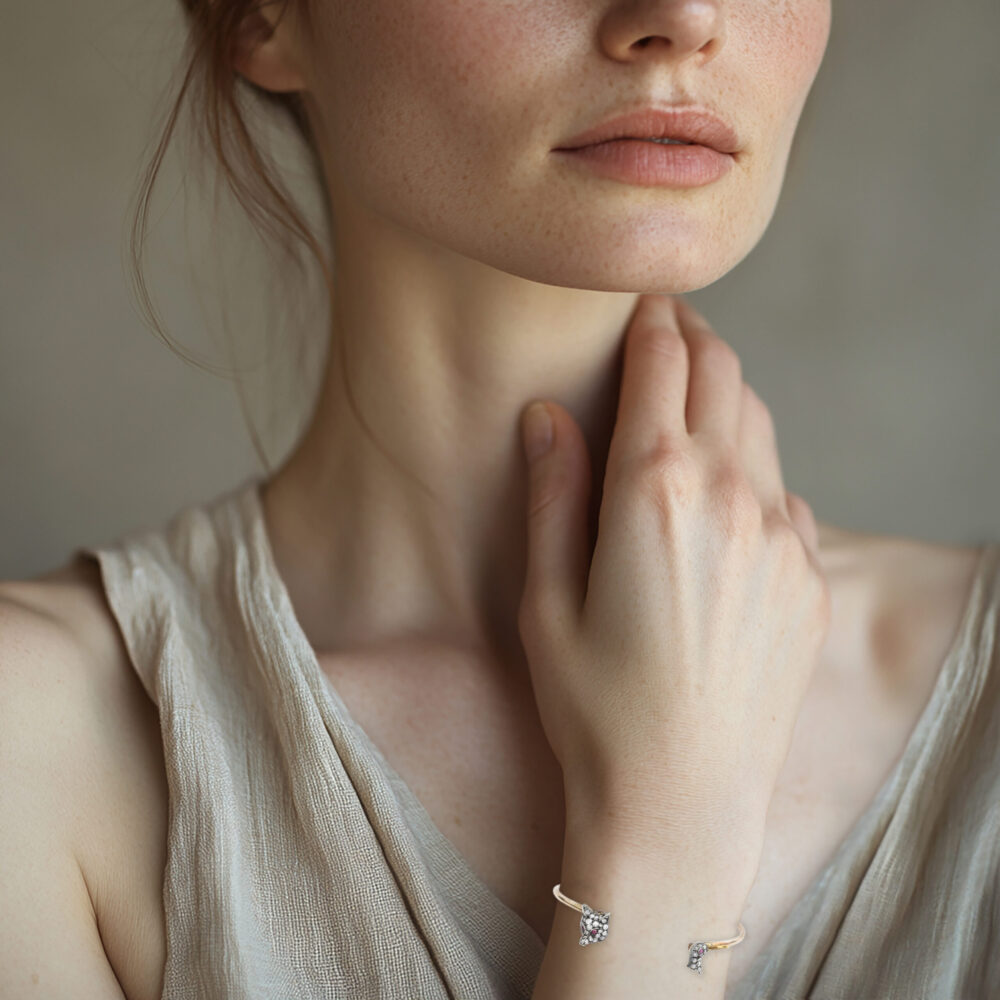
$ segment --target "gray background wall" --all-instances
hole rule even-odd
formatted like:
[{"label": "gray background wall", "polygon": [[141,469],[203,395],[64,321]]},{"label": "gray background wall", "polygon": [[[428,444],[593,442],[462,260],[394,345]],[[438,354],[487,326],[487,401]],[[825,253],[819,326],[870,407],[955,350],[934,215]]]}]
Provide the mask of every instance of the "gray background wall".
[{"label": "gray background wall", "polygon": [[[958,543],[1000,537],[1000,59],[1000,5],[994,0],[882,0],[875,4],[835,2],[831,44],[805,114],[782,200],[764,240],[738,268],[712,286],[689,296],[742,356],[745,376],[774,412],[787,485],[809,499],[819,517],[847,527]],[[259,469],[230,383],[180,361],[142,325],[130,298],[123,262],[124,216],[160,93],[179,55],[180,24],[172,5],[134,0],[11,5],[0,42],[3,152],[0,159],[0,577],[26,576],[63,562],[71,549],[165,517],[184,503],[209,497]],[[185,263],[179,163],[168,162],[155,214],[157,240],[149,267],[168,328],[193,350],[219,359],[212,309],[203,314]],[[233,327],[253,341],[258,276],[250,259],[233,264],[232,301],[247,300]],[[274,462],[290,440],[287,429],[267,442]],[[252,392],[263,400],[265,377]]]}]

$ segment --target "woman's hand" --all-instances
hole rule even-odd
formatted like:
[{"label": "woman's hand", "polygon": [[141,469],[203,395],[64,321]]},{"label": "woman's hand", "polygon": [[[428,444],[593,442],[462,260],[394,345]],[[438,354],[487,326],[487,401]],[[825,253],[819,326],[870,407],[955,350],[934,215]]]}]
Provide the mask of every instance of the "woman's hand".
[{"label": "woman's hand", "polygon": [[606,467],[596,546],[590,559],[587,520],[591,467],[582,431],[567,411],[551,401],[553,445],[530,465],[528,578],[517,618],[543,727],[564,772],[568,823],[584,824],[597,810],[628,838],[698,845],[697,858],[732,844],[733,829],[762,836],[766,813],[830,616],[829,589],[818,562],[816,525],[807,503],[784,489],[770,413],[742,378],[740,359],[687,302],[654,294],[641,297],[627,332],[620,399]]}]

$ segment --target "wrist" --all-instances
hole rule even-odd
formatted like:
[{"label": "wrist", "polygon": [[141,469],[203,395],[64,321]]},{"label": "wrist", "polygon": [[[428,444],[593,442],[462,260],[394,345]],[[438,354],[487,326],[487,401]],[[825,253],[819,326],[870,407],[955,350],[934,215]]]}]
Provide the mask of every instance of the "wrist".
[{"label": "wrist", "polygon": [[763,824],[720,822],[707,830],[703,824],[666,821],[646,813],[607,806],[582,809],[567,802],[567,808],[562,870],[568,893],[578,878],[605,885],[612,883],[639,886],[643,884],[665,886],[674,891],[690,888],[722,903],[735,905],[740,912],[758,871],[763,844]]}]

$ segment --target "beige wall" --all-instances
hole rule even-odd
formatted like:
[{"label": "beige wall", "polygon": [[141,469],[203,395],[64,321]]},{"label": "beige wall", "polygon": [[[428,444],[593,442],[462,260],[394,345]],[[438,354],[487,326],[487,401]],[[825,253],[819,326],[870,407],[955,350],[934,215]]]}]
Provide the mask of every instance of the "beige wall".
[{"label": "beige wall", "polygon": [[[1000,58],[1000,5],[994,0],[892,0],[847,4],[834,0],[834,34],[806,113],[795,161],[774,219],[760,246],[731,274],[691,297],[741,354],[746,376],[775,414],[787,486],[807,497],[820,517],[852,528],[960,542],[1000,537]],[[173,65],[179,33],[171,4],[55,1],[10,6],[0,42],[4,148],[0,161],[3,221],[0,256],[0,576],[24,576],[60,563],[72,548],[166,516],[183,503],[209,497],[257,468],[230,384],[184,364],[143,327],[130,301],[122,263],[123,219],[157,92]],[[180,224],[165,207],[177,184],[176,167],[161,190],[155,287],[171,330],[196,349],[210,347],[194,289],[183,273]],[[252,299],[255,281],[247,277],[242,290]]]}]

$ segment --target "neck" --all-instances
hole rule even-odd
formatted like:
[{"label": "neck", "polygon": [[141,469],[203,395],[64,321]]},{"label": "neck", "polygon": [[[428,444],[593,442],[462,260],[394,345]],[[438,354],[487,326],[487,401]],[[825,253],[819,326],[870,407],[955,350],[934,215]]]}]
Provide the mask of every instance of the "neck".
[{"label": "neck", "polygon": [[637,295],[548,286],[513,276],[368,218],[364,226],[338,220],[337,281],[330,349],[318,401],[300,441],[263,490],[265,510],[277,562],[311,641],[320,650],[418,632],[502,651],[516,648],[516,613],[523,589],[527,550],[527,469],[519,437],[519,413],[532,398],[554,399],[566,407],[582,427],[590,448],[597,503],[617,402],[623,333]]}]

